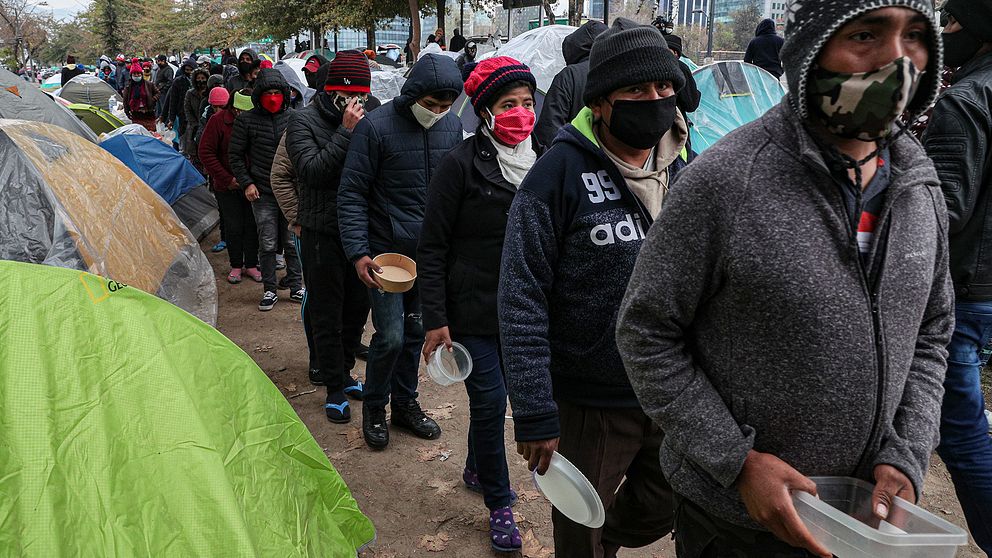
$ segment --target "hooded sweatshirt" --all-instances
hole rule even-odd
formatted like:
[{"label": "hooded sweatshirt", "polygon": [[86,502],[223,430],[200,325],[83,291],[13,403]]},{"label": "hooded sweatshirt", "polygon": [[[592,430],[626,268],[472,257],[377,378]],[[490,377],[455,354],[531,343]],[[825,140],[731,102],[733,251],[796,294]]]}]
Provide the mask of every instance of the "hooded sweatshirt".
[{"label": "hooded sweatshirt", "polygon": [[[556,138],[552,147],[536,163],[520,187],[510,209],[502,255],[498,299],[500,333],[509,395],[512,405],[516,441],[546,440],[560,436],[556,400],[596,408],[637,408],[639,404],[628,379],[614,339],[616,314],[646,233],[654,219],[595,137],[592,111],[586,107]],[[673,177],[688,163],[680,155],[667,170]]]},{"label": "hooded sweatshirt", "polygon": [[[225,70],[225,88],[232,94],[245,88],[250,86],[246,77],[242,75],[236,64],[233,66],[234,71],[227,75],[228,70]],[[259,60],[257,53],[252,49],[246,48],[239,55],[238,59],[240,60],[241,55],[247,54],[251,56],[252,62]]]},{"label": "hooded sweatshirt", "polygon": [[535,127],[534,135],[540,144],[550,146],[558,132],[577,115],[585,105],[582,99],[589,68],[588,58],[595,38],[608,28],[601,21],[591,20],[565,38],[562,44],[562,52],[567,66],[556,75],[545,97],[541,113]]},{"label": "hooded sweatshirt", "polygon": [[780,56],[780,52],[785,42],[783,38],[777,35],[775,22],[771,19],[765,19],[758,24],[755,34],[755,38],[751,40],[745,53],[744,61],[762,68],[778,78],[784,73]]},{"label": "hooded sweatshirt", "polygon": [[443,90],[459,93],[464,86],[455,61],[447,56],[429,54],[423,56],[412,68],[408,79],[392,102],[370,113],[358,123],[353,133],[342,175],[338,196],[338,218],[344,250],[351,261],[385,252],[399,252],[415,258],[425,208],[427,186],[436,167],[444,155],[462,140],[462,124],[454,111],[450,111],[428,130],[419,125],[410,108],[420,97]]},{"label": "hooded sweatshirt", "polygon": [[[281,73],[273,69],[266,69],[261,71],[252,93],[253,109],[239,115],[235,121],[230,142],[230,164],[239,185],[243,189],[252,183],[264,194],[272,195],[270,176],[273,159],[280,140],[286,129],[290,119],[289,101],[290,97],[289,87]],[[272,114],[261,106],[261,95],[268,89],[279,89],[283,95],[283,104],[280,112]]]}]

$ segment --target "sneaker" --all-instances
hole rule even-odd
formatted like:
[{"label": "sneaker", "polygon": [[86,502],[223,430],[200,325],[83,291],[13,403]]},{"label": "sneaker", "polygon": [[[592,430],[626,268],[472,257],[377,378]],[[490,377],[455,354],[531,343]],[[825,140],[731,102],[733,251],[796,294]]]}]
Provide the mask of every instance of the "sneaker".
[{"label": "sneaker", "polygon": [[276,293],[272,291],[266,291],[257,308],[261,311],[268,311],[272,309],[278,301],[278,297]]},{"label": "sneaker", "polygon": [[439,438],[442,432],[438,424],[424,413],[416,399],[404,402],[393,402],[391,406],[392,412],[392,416],[391,420],[393,425],[406,429],[418,437],[425,439],[432,440]]},{"label": "sneaker", "polygon": [[225,250],[227,246],[226,242],[222,240],[210,248],[213,253],[218,253],[223,251]]},{"label": "sneaker", "polygon": [[320,370],[316,368],[310,368],[308,373],[310,384],[314,386],[324,386],[325,384],[324,378]]},{"label": "sneaker", "polygon": [[348,384],[343,391],[350,398],[361,401],[364,397],[364,385],[362,382],[355,379],[349,375]]},{"label": "sneaker", "polygon": [[389,442],[389,434],[386,422],[386,414],[384,408],[377,408],[363,407],[363,437],[366,443],[370,448],[380,450],[386,448]]},{"label": "sneaker", "polygon": [[506,507],[491,511],[489,523],[490,525],[490,540],[492,548],[499,552],[514,552],[520,550],[522,546],[522,538],[514,519],[512,511],[509,507]]},{"label": "sneaker", "polygon": [[[483,495],[483,489],[480,481],[479,480],[478,473],[467,468],[465,468],[463,472],[463,482],[469,490]],[[510,491],[510,501],[509,506],[512,507],[518,502],[518,494],[511,488]]]},{"label": "sneaker", "polygon": [[239,284],[242,280],[242,269],[238,268],[239,269],[231,269],[227,277],[227,281],[231,284]]},{"label": "sneaker", "polygon": [[303,288],[292,291],[289,298],[291,302],[301,303],[303,302],[307,291]]},{"label": "sneaker", "polygon": [[261,272],[259,271],[257,267],[252,267],[248,268],[244,268],[244,273],[251,279],[257,283],[261,283],[263,280]]},{"label": "sneaker", "polygon": [[282,270],[286,268],[286,263],[285,258],[282,254],[278,254],[275,256],[276,260],[276,264],[275,269],[278,270]]},{"label": "sneaker", "polygon": [[327,420],[333,423],[340,424],[348,423],[351,419],[350,404],[345,395],[341,392],[332,393],[327,395],[327,399],[324,406]]}]

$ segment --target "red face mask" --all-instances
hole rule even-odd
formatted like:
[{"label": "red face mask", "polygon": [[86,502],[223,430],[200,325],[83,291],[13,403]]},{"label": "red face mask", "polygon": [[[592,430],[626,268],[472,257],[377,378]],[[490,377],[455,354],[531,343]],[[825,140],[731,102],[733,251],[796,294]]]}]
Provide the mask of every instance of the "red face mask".
[{"label": "red face mask", "polygon": [[493,117],[494,124],[492,128],[493,135],[496,139],[505,144],[514,147],[524,141],[532,132],[535,122],[536,117],[534,112],[522,106],[518,106]]},{"label": "red face mask", "polygon": [[284,97],[282,93],[263,93],[261,96],[261,106],[267,111],[274,114],[280,111],[282,107]]}]

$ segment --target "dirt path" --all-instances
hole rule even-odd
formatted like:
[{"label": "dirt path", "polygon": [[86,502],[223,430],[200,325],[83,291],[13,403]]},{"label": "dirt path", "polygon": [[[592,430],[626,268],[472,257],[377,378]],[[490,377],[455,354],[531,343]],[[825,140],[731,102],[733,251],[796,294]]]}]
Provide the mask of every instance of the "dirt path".
[{"label": "dirt path", "polygon": [[[367,449],[360,435],[361,403],[353,404],[353,422],[349,425],[334,425],[326,421],[322,407],[324,394],[322,387],[313,393],[307,377],[307,350],[298,305],[288,301],[288,291],[280,291],[280,301],[272,311],[263,314],[256,309],[262,294],[261,285],[248,281],[232,287],[224,279],[228,271],[226,253],[210,254],[208,248],[218,240],[216,230],[202,245],[216,271],[219,299],[218,329],[248,353],[283,392],[349,486],[361,508],[374,522],[379,538],[362,556],[368,558],[395,558],[419,556],[474,558],[505,555],[493,552],[488,545],[488,515],[479,496],[464,489],[460,475],[464,464],[468,417],[467,395],[461,386],[441,388],[421,374],[420,397],[423,407],[432,412],[445,432],[440,440],[429,442],[392,429],[389,449],[374,453]],[[512,486],[522,497],[515,510],[525,542],[524,558],[549,558],[553,556],[550,506],[536,490],[525,466],[512,449],[512,436],[508,428],[506,439]],[[925,487],[925,506],[931,511],[961,526],[965,523],[945,468],[936,457]],[[644,549],[621,551],[621,557],[638,558],[675,557],[672,541],[666,540]],[[958,553],[959,558],[984,558],[973,544]],[[360,361],[356,376],[364,377],[364,363]]]}]

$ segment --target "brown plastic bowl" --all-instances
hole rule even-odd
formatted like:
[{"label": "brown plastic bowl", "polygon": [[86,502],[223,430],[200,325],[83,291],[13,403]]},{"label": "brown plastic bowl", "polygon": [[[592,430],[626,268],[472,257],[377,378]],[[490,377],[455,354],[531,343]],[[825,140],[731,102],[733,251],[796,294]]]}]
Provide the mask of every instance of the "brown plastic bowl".
[{"label": "brown plastic bowl", "polygon": [[407,256],[396,253],[384,253],[373,258],[373,262],[382,269],[382,273],[375,272],[383,291],[393,293],[403,293],[408,291],[413,287],[417,275],[416,262]]}]

